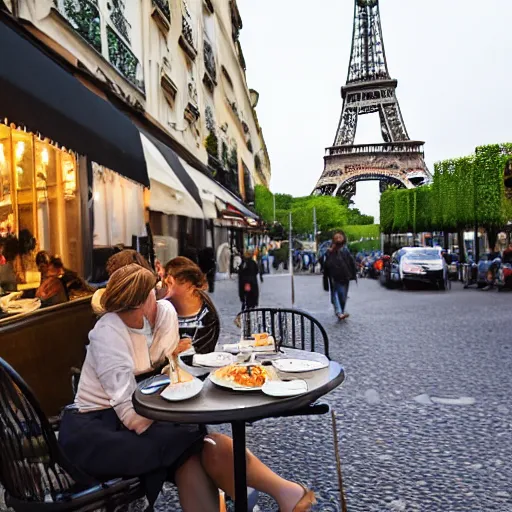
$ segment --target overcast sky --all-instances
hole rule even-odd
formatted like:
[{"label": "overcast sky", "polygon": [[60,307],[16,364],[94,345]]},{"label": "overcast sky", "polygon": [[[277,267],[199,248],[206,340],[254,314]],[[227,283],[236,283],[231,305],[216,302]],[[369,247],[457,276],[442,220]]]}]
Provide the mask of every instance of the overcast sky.
[{"label": "overcast sky", "polygon": [[[435,161],[470,154],[477,145],[512,140],[512,0],[380,0],[384,41],[390,75],[398,80],[397,95],[410,138],[425,141],[425,157],[431,172]],[[257,111],[269,151],[272,167],[271,189],[275,192],[306,195],[312,191],[323,169],[323,150],[333,142],[342,106],[340,90],[346,79],[351,43],[354,0],[237,0],[244,24],[241,40],[247,64],[248,86],[261,92]],[[378,114],[360,117],[355,143],[381,142]],[[367,213],[374,214],[378,211],[378,188],[375,182],[358,187],[356,205]]]}]

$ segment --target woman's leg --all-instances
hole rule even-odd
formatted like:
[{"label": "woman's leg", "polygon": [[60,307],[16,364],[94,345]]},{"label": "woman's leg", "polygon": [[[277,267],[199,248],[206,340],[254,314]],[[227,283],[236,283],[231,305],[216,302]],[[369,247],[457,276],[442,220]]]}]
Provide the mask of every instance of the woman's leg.
[{"label": "woman's leg", "polygon": [[194,455],[185,462],[175,473],[175,481],[178,489],[180,502],[183,512],[219,512],[219,498],[218,487],[207,474],[203,466],[199,455]]},{"label": "woman's leg", "polygon": [[[271,496],[278,502],[281,512],[291,512],[304,495],[304,489],[298,484],[285,480],[273,472],[247,449],[247,485]],[[225,491],[231,498],[235,499],[233,446],[230,438],[220,434],[209,434],[208,436],[215,444],[206,441],[201,456],[203,466],[206,472],[219,488]]]}]

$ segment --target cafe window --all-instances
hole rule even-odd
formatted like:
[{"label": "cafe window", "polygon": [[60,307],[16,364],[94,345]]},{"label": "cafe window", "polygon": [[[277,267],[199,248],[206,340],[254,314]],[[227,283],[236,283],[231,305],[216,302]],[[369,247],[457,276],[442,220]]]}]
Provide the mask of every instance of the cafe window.
[{"label": "cafe window", "polygon": [[33,252],[44,250],[50,254],[60,256],[67,267],[77,270],[81,268],[80,207],[78,187],[76,159],[74,155],[51,144],[49,140],[0,123],[0,236],[18,235],[22,232],[35,238],[36,246]]},{"label": "cafe window", "polygon": [[93,163],[94,183],[93,187],[94,207],[94,247],[121,245],[132,246],[132,236],[145,236],[144,205],[144,190],[142,186],[100,165]]}]

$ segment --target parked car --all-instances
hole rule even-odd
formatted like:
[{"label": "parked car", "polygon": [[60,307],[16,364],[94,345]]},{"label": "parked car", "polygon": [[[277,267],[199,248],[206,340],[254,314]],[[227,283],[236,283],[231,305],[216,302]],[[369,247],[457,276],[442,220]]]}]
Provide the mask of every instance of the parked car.
[{"label": "parked car", "polygon": [[406,247],[397,251],[392,255],[389,270],[385,269],[384,274],[384,283],[388,280],[388,285],[401,285],[408,288],[413,282],[420,282],[434,284],[441,290],[445,290],[448,285],[448,267],[445,260],[442,256],[441,251],[435,248],[421,247]]}]

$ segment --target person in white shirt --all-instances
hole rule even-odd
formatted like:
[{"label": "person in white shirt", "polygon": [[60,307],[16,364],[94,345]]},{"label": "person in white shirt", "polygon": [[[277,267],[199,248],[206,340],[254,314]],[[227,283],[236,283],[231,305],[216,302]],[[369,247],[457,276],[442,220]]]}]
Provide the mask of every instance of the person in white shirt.
[{"label": "person in white shirt", "polygon": [[[128,477],[139,476],[143,481],[151,510],[165,481],[175,482],[178,489],[183,512],[219,512],[219,489],[234,496],[233,453],[231,438],[218,434],[210,434],[201,426],[155,422],[136,413],[132,404],[132,397],[137,385],[137,378],[163,365],[177,349],[179,340],[178,319],[175,309],[169,301],[156,301],[155,291],[156,275],[137,264],[130,264],[114,272],[101,299],[104,314],[89,335],[90,341],[78,388],[74,409],[67,408],[62,419],[59,441],[68,458],[87,474],[97,478]],[[300,485],[283,479],[274,473],[248,451],[247,458],[248,485],[271,495],[278,503],[282,512],[307,512],[314,502],[314,493]]]}]

